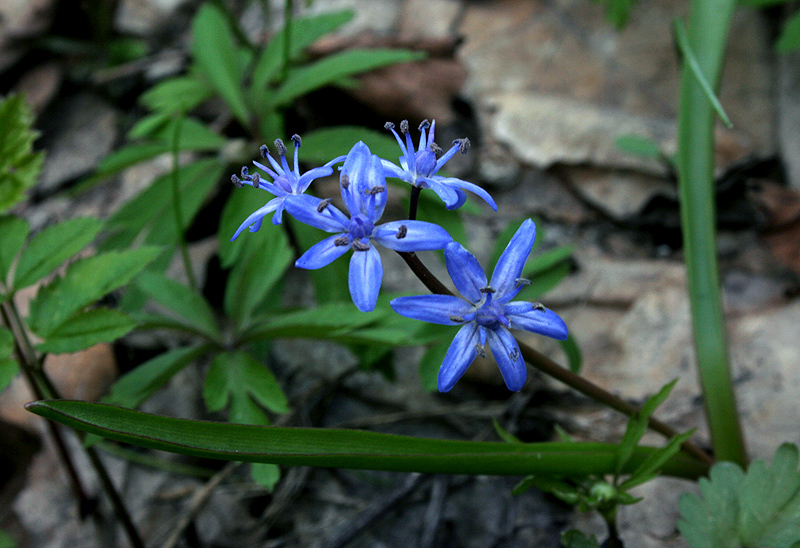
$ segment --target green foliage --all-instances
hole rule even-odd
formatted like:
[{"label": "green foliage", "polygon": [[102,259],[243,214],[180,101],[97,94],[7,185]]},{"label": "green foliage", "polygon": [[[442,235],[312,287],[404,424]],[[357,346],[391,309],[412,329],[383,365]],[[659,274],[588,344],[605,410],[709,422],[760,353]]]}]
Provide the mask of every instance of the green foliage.
[{"label": "green foliage", "polygon": [[31,285],[46,275],[51,273],[59,265],[82,249],[93,240],[102,227],[102,222],[97,219],[88,217],[71,219],[46,228],[34,236],[23,251],[16,269],[12,287],[18,289]]},{"label": "green foliage", "polygon": [[646,158],[657,159],[663,158],[663,153],[657,143],[645,137],[631,134],[626,134],[618,137],[615,142],[615,146],[619,149],[630,154]]},{"label": "green foliage", "polygon": [[682,518],[677,527],[693,548],[797,548],[800,544],[800,472],[798,468],[798,448],[792,444],[783,444],[776,452],[769,467],[761,460],[754,461],[745,474],[738,465],[728,462],[722,462],[712,466],[709,479],[703,478],[699,481],[702,498],[692,494],[684,494],[678,502]]},{"label": "green foliage", "polygon": [[577,530],[573,529],[564,532],[561,536],[561,541],[564,548],[600,548],[600,545],[593,534],[587,535]]},{"label": "green foliage", "polygon": [[17,544],[15,540],[8,534],[0,529],[0,548],[16,548]]},{"label": "green foliage", "polygon": [[213,340],[219,340],[221,336],[214,313],[207,301],[199,294],[186,286],[161,274],[150,272],[144,272],[136,279],[136,285],[157,302],[176,314],[178,321],[188,328],[208,337]]},{"label": "green foliage", "polygon": [[[28,322],[30,329],[46,341],[39,346],[50,351],[71,351],[87,347],[82,345],[116,338],[135,324],[123,322],[121,313],[84,312],[84,309],[108,293],[125,285],[154,259],[159,250],[150,246],[122,252],[111,252],[81,259],[70,266],[63,277],[56,279],[40,289],[35,299],[31,302]],[[108,322],[108,329],[103,329],[104,322]]]},{"label": "green foliage", "polygon": [[627,24],[632,10],[635,5],[637,0],[595,0],[596,2],[604,5],[606,12],[606,18],[608,22],[615,26],[617,30],[622,30]]},{"label": "green foliage", "polygon": [[0,216],[0,291],[4,291],[12,265],[23,245],[27,237],[29,231],[29,227],[26,221],[14,216]]},{"label": "green foliage", "polygon": [[570,333],[565,341],[559,341],[559,342],[568,359],[568,364],[570,371],[578,375],[582,369],[583,362],[582,361],[582,352],[578,343],[572,333]]},{"label": "green foliage", "polygon": [[382,158],[393,158],[398,156],[399,149],[396,142],[388,133],[354,126],[336,126],[309,131],[303,135],[303,150],[302,157],[304,161],[314,163],[323,164],[337,157],[346,155],[355,143],[362,141],[369,147],[371,152]]},{"label": "green foliage", "polygon": [[26,191],[36,183],[44,160],[44,152],[33,153],[33,143],[39,134],[31,129],[33,121],[33,114],[21,96],[13,95],[0,100],[0,156],[0,213],[4,212],[22,200]]},{"label": "green foliage", "polygon": [[0,326],[0,393],[6,388],[18,371],[18,365],[13,356],[14,346],[14,338],[11,332],[4,327]]},{"label": "green foliage", "polygon": [[775,47],[778,52],[784,53],[796,50],[796,49],[800,48],[800,13],[795,13],[785,24],[777,41]]}]

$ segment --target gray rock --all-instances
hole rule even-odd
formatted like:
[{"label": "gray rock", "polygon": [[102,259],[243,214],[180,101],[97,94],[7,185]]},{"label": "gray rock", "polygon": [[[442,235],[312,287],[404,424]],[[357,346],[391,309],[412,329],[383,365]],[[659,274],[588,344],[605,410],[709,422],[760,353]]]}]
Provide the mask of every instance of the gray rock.
[{"label": "gray rock", "polygon": [[779,147],[789,183],[794,189],[800,189],[800,140],[798,136],[800,128],[800,53],[794,52],[779,55],[777,116]]},{"label": "gray rock", "polygon": [[0,3],[0,73],[19,59],[27,51],[27,46],[20,45],[18,41],[36,36],[45,31],[52,19],[54,0],[7,0]]},{"label": "gray rock", "polygon": [[161,29],[171,20],[171,16],[180,5],[184,4],[187,0],[120,0],[115,16],[114,26],[118,32],[138,36],[148,36]]}]

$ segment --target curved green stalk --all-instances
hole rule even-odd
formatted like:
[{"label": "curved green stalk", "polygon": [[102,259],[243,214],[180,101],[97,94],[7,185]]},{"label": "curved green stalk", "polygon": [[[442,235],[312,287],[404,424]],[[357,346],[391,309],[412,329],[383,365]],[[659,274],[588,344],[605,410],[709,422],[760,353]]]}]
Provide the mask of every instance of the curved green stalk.
[{"label": "curved green stalk", "polygon": [[[480,442],[422,438],[364,431],[323,428],[282,428],[175,419],[107,405],[65,400],[33,402],[25,407],[30,411],[77,429],[126,443],[193,456],[239,461],[294,465],[411,472],[488,475],[519,475],[542,474],[565,476],[613,473],[618,459],[618,445],[603,443],[532,443]],[[709,466],[679,452],[663,466],[663,474],[694,479],[708,473]],[[625,468],[628,474],[656,449],[638,446]]]},{"label": "curved green stalk", "polygon": [[[746,455],[731,382],[726,340],[725,321],[721,298],[716,243],[716,220],[714,174],[714,130],[715,112],[700,83],[688,65],[683,63],[678,131],[678,164],[682,227],[695,346],[701,384],[716,458],[746,465]],[[688,34],[690,46],[706,79],[714,89],[718,87],[731,18],[736,4],[735,0],[692,0]]]}]

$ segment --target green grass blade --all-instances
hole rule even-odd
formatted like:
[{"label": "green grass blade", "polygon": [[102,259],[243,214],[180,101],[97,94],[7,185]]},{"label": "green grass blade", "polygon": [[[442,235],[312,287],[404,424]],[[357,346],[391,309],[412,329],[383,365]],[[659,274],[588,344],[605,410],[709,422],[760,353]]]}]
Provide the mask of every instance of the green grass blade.
[{"label": "green grass blade", "polygon": [[[510,444],[503,442],[478,442],[420,438],[363,431],[320,428],[285,428],[242,425],[169,418],[101,404],[61,400],[35,402],[25,406],[29,411],[77,429],[126,443],[193,456],[240,461],[295,465],[431,473],[505,475],[562,475],[605,474],[613,471],[616,460],[616,445],[596,443],[558,443]],[[707,467],[682,454],[677,455],[664,465],[664,474],[695,479],[707,472]],[[638,448],[629,463],[631,470],[652,452],[653,448]]]}]

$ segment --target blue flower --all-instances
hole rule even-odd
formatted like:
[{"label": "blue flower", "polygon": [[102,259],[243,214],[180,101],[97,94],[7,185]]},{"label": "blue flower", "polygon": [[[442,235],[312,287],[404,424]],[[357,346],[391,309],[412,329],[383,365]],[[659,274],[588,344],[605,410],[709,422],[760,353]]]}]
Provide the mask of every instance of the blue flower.
[{"label": "blue flower", "polygon": [[445,247],[446,266],[455,286],[464,298],[451,295],[427,295],[395,298],[389,303],[397,313],[410,318],[443,325],[462,325],[448,349],[438,376],[438,388],[442,393],[451,390],[477,356],[485,357],[485,346],[488,342],[508,388],[513,391],[520,391],[526,380],[526,368],[517,343],[509,329],[520,329],[563,340],[567,338],[567,327],[560,317],[540,304],[523,301],[511,301],[528,281],[519,278],[535,240],[535,225],[529,218],[519,228],[499,259],[489,283],[476,257],[455,241]]},{"label": "blue flower", "polygon": [[230,178],[237,187],[247,184],[267,191],[276,197],[253,213],[243,222],[230,240],[234,241],[246,227],[252,232],[258,231],[261,227],[264,217],[271,212],[275,212],[272,221],[275,226],[282,223],[282,214],[288,202],[303,194],[313,180],[333,174],[332,163],[308,171],[301,176],[299,170],[299,149],[301,145],[301,138],[296,134],[291,137],[295,145],[293,170],[289,168],[286,158],[287,149],[282,140],[278,139],[274,142],[280,158],[280,164],[270,155],[265,144],[260,147],[261,156],[268,160],[273,169],[258,162],[253,162],[257,167],[265,172],[273,179],[274,183],[270,183],[261,178],[258,173],[250,175],[246,166],[242,168],[241,179],[235,175]]},{"label": "blue flower", "polygon": [[[434,141],[435,121],[430,125],[426,119],[419,125],[420,139],[416,153],[409,131],[408,120],[403,120],[400,125],[400,130],[405,136],[405,144],[394,128],[394,124],[387,122],[385,127],[393,133],[402,151],[402,155],[399,159],[401,167],[386,160],[381,160],[386,176],[398,178],[416,187],[431,189],[445,202],[447,209],[453,210],[462,206],[466,200],[465,190],[469,190],[482,198],[497,212],[497,207],[493,199],[485,190],[478,186],[460,179],[435,175],[458,151],[465,153],[469,147],[469,140],[465,138],[454,141],[452,146],[445,154]],[[426,130],[429,126],[429,131],[426,136]]]},{"label": "blue flower", "polygon": [[326,266],[349,250],[353,250],[349,271],[349,290],[355,306],[361,311],[368,312],[375,308],[381,283],[383,270],[380,256],[374,245],[376,242],[392,250],[408,252],[441,249],[453,239],[443,228],[431,223],[409,220],[377,224],[383,213],[387,199],[386,183],[380,159],[362,142],[358,142],[349,152],[341,169],[340,180],[341,195],[350,214],[350,218],[330,203],[330,199],[323,200],[309,195],[298,196],[287,203],[287,210],[299,221],[334,234],[311,247],[295,263],[298,268],[315,269]]}]

